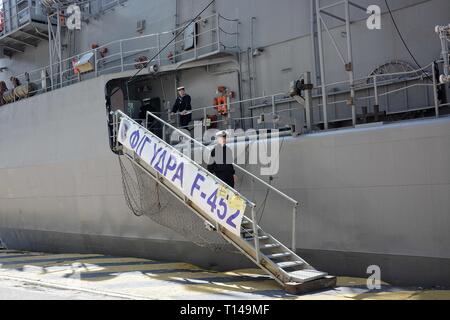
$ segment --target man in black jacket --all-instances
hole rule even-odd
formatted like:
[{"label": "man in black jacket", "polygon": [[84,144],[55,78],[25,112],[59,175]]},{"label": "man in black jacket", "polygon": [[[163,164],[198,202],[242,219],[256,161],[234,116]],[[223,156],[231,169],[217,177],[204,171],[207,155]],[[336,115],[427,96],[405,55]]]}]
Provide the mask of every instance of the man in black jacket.
[{"label": "man in black jacket", "polygon": [[192,116],[191,111],[192,110],[191,103],[191,98],[187,93],[186,95],[185,87],[180,87],[176,90],[178,91],[178,96],[172,109],[172,113],[180,113],[180,127],[184,129],[187,129],[187,127],[192,120]]},{"label": "man in black jacket", "polygon": [[222,131],[216,134],[216,138],[218,139],[218,143],[214,149],[212,150],[210,160],[206,170],[214,174],[220,179],[234,189],[236,179],[235,170],[233,164],[233,159],[232,150],[226,145],[227,139],[227,135],[226,131]]}]

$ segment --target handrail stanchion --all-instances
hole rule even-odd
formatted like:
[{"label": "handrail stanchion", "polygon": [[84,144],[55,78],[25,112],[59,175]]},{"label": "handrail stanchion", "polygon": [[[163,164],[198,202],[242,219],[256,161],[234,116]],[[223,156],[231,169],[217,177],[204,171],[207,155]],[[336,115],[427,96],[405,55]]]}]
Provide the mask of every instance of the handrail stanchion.
[{"label": "handrail stanchion", "polygon": [[[312,89],[307,89],[309,90],[305,90],[305,110],[306,124],[308,132],[312,132],[312,126],[313,118],[312,114],[313,110]],[[306,72],[304,76],[306,84],[311,84],[311,72]],[[301,128],[300,125],[295,131],[300,132]]]},{"label": "handrail stanchion", "polygon": [[115,145],[116,151],[117,149],[119,144],[118,139],[118,134],[119,118],[117,113],[114,113],[113,122],[113,133]]},{"label": "handrail stanchion", "polygon": [[375,74],[373,78],[374,88],[374,94],[375,102],[375,106],[379,106],[379,96],[378,92],[377,77]]},{"label": "handrail stanchion", "polygon": [[292,224],[293,222],[292,231],[292,250],[295,254],[296,250],[296,219],[298,211],[298,204],[294,205],[293,209]]},{"label": "handrail stanchion", "polygon": [[272,95],[271,100],[272,100],[271,104],[272,102],[272,112],[273,120],[272,118],[273,125],[273,129],[276,129],[276,124],[275,120],[276,114],[276,108],[275,95]]},{"label": "handrail stanchion", "polygon": [[346,67],[349,76],[350,94],[350,99],[349,99],[352,115],[352,123],[354,127],[357,125],[356,102],[356,97],[354,75],[354,66],[353,59],[352,42],[352,38],[350,22],[350,0],[344,0],[344,5],[346,20],[346,32],[347,46],[348,54],[347,52],[348,63]]},{"label": "handrail stanchion", "polygon": [[194,47],[194,56],[197,61],[198,56],[197,41],[197,22],[195,22],[194,25],[193,39]]},{"label": "handrail stanchion", "polygon": [[98,51],[96,47],[94,50],[94,61],[95,77],[98,77]]},{"label": "handrail stanchion", "polygon": [[120,55],[121,69],[122,73],[124,70],[124,62],[123,45],[123,40],[120,40],[119,44],[120,50]]},{"label": "handrail stanchion", "polygon": [[163,141],[166,141],[166,126],[167,125],[163,124],[162,131],[162,137]]},{"label": "handrail stanchion", "polygon": [[160,33],[157,33],[157,46],[158,58],[157,56],[158,61],[158,65],[161,65],[161,59],[160,44]]},{"label": "handrail stanchion", "polygon": [[240,24],[239,20],[236,24],[236,49],[238,53],[240,52],[239,47],[239,22]]},{"label": "handrail stanchion", "polygon": [[328,130],[328,126],[327,101],[328,97],[327,92],[327,87],[325,79],[324,56],[323,41],[321,13],[320,12],[320,0],[315,0],[316,7],[317,23],[318,45],[319,49],[320,69],[320,81],[322,100],[322,109],[324,126],[324,130]]},{"label": "handrail stanchion", "polygon": [[[78,82],[82,81],[81,80],[81,74],[79,71],[77,74]],[[77,61],[81,60],[80,59],[80,57],[81,56],[77,55]],[[72,67],[73,69],[73,66]]]},{"label": "handrail stanchion", "polygon": [[229,95],[227,95],[226,101],[228,110],[227,115],[227,125],[228,129],[232,129],[232,125],[231,104],[231,100]]},{"label": "handrail stanchion", "polygon": [[148,115],[146,112],[145,121],[145,128],[148,129]]},{"label": "handrail stanchion", "polygon": [[203,108],[203,121],[204,133],[202,133],[202,134],[206,133],[207,129],[207,109],[205,108]]},{"label": "handrail stanchion", "polygon": [[220,38],[220,26],[219,19],[219,15],[217,12],[216,16],[216,20],[217,36],[217,51],[221,52],[220,51],[221,49]]},{"label": "handrail stanchion", "polygon": [[253,204],[251,211],[252,218],[253,224],[253,233],[255,246],[256,256],[257,263],[260,264],[261,257],[260,256],[260,250],[259,237],[258,226],[256,216],[256,209],[255,211],[256,206],[254,205]]},{"label": "handrail stanchion", "polygon": [[433,62],[432,65],[432,69],[433,87],[434,102],[435,110],[435,114],[436,118],[439,118],[439,103],[437,90],[438,88],[436,77],[436,73],[435,66],[436,62]]}]

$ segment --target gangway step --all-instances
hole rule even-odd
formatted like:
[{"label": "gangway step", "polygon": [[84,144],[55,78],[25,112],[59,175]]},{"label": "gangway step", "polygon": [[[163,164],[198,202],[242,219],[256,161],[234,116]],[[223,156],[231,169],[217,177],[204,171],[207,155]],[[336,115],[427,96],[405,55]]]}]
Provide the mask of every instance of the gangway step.
[{"label": "gangway step", "polygon": [[284,253],[279,253],[267,255],[268,258],[272,260],[278,259],[291,256],[292,254],[289,252],[282,252]]},{"label": "gangway step", "polygon": [[241,233],[244,234],[254,234],[254,230],[252,229],[246,229],[244,228]]},{"label": "gangway step", "polygon": [[272,249],[281,247],[281,245],[276,243],[273,243],[269,244],[261,245],[261,249]]},{"label": "gangway step", "polygon": [[303,282],[311,281],[326,277],[329,274],[315,270],[302,269],[304,270],[293,271],[288,274],[293,278],[295,278],[296,281]]},{"label": "gangway step", "polygon": [[286,262],[283,262],[277,263],[278,266],[283,269],[287,269],[290,268],[304,265],[304,262],[302,261],[290,261]]},{"label": "gangway step", "polygon": [[[271,239],[267,236],[259,236],[258,239],[261,240],[266,240]],[[252,236],[250,237],[246,237],[245,240],[250,241],[254,241],[255,238]]]}]

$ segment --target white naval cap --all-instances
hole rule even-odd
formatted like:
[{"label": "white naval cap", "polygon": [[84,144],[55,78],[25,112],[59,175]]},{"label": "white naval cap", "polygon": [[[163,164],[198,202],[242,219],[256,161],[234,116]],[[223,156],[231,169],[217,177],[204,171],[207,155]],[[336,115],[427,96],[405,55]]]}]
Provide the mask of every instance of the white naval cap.
[{"label": "white naval cap", "polygon": [[228,134],[227,131],[223,130],[221,131],[220,131],[216,133],[216,137],[227,137]]},{"label": "white naval cap", "polygon": [[180,87],[179,88],[178,86],[177,91],[184,90],[185,90],[185,87],[183,86]]}]

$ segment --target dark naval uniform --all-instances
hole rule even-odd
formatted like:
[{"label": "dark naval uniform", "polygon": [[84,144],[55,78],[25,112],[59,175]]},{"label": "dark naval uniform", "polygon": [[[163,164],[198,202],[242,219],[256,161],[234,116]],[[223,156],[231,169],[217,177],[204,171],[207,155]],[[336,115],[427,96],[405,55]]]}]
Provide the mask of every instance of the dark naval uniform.
[{"label": "dark naval uniform", "polygon": [[[188,95],[182,96],[184,97],[178,96],[178,97],[174,105],[173,104],[172,112],[174,113],[193,110],[192,109],[191,104],[191,97]],[[190,114],[186,114],[188,115],[180,115],[180,127],[187,127],[192,120],[192,115]]]},{"label": "dark naval uniform", "polygon": [[235,170],[233,164],[232,153],[231,149],[226,146],[217,145],[212,151],[211,154],[210,163],[207,167],[208,171],[214,174],[220,179],[234,189],[234,180]]}]

